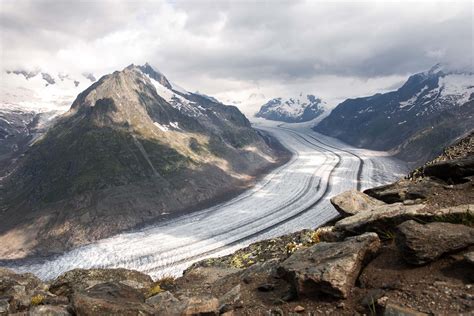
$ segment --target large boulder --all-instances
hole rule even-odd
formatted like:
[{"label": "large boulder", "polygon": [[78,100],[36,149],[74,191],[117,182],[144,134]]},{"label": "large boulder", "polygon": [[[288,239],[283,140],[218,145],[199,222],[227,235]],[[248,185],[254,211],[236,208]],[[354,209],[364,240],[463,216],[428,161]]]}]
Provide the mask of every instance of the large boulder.
[{"label": "large boulder", "polygon": [[347,297],[357,278],[362,267],[380,248],[380,241],[376,233],[367,233],[362,235],[348,238],[341,242],[330,243],[326,242],[322,242],[308,248],[297,251],[282,263],[278,269],[278,271],[282,277],[291,283],[299,296],[314,296],[320,294],[327,294],[339,298],[343,298]]},{"label": "large boulder", "polygon": [[357,213],[365,211],[369,211],[378,206],[386,204],[379,200],[373,198],[366,194],[356,190],[349,190],[335,196],[329,200],[339,213],[344,217],[355,215]]},{"label": "large boulder", "polygon": [[364,191],[364,193],[376,199],[390,204],[403,202],[407,200],[413,200],[426,199],[430,194],[431,188],[434,187],[441,186],[441,184],[435,182],[428,179],[422,179],[418,182],[414,182],[406,179],[402,179],[394,183],[373,188],[368,189]]},{"label": "large boulder", "polygon": [[146,302],[147,304],[152,306],[156,315],[168,315],[172,316],[177,315],[181,315],[186,307],[186,303],[182,302],[178,299],[171,293],[167,291],[164,291],[147,299]]},{"label": "large boulder", "polygon": [[108,282],[118,282],[136,289],[145,290],[151,287],[153,283],[153,281],[150,276],[134,270],[120,269],[73,269],[75,270],[68,271],[59,276],[50,286],[50,292],[51,292],[57,295],[71,295],[73,292],[82,291],[95,285]]},{"label": "large boulder", "polygon": [[398,224],[406,220],[418,215],[425,206],[421,204],[415,205],[405,205],[402,203],[395,203],[393,204],[387,204],[375,207],[371,212],[361,212],[349,217],[344,218],[335,223],[335,230],[344,232],[350,234],[355,234],[363,232],[367,230],[373,231],[384,230],[388,227]]},{"label": "large boulder", "polygon": [[445,181],[449,181],[458,182],[464,178],[469,177],[474,175],[474,155],[461,159],[449,160],[435,163],[427,165],[423,168],[423,174],[426,176],[430,176],[435,177],[441,179]]},{"label": "large boulder", "polygon": [[435,260],[445,253],[457,251],[474,244],[474,228],[459,224],[455,224],[440,222],[435,222],[427,224],[420,224],[412,220],[408,220],[397,227],[399,231],[397,235],[396,242],[405,260],[409,263],[416,265],[420,265],[428,263]]},{"label": "large boulder", "polygon": [[431,220],[448,216],[452,218],[465,216],[468,213],[474,213],[474,204],[468,204],[433,210],[428,208],[424,204],[412,205],[405,205],[402,203],[395,203],[377,207],[371,212],[362,212],[352,216],[342,219],[335,224],[335,230],[341,231],[347,234],[361,233],[367,231],[384,231],[400,224],[405,221],[415,218],[431,221]]},{"label": "large boulder", "polygon": [[119,282],[109,282],[95,285],[81,292],[75,292],[72,296],[72,303],[74,311],[78,315],[152,315],[154,312],[150,306],[144,303],[145,299],[143,293],[136,289]]}]

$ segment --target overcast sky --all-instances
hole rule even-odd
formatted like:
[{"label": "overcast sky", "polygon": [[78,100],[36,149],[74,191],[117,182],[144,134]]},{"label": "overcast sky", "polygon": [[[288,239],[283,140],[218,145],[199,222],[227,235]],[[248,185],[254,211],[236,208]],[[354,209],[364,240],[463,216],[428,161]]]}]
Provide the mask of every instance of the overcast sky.
[{"label": "overcast sky", "polygon": [[0,0],[1,54],[1,69],[42,69],[53,73],[62,72],[81,73],[85,71],[100,75],[123,68],[132,63],[140,64],[147,61],[184,88],[216,96],[223,101],[242,101],[243,109],[248,111],[248,98],[252,93],[267,98],[313,92],[332,103],[354,96],[365,95],[396,88],[412,73],[427,69],[439,61],[454,68],[473,69],[473,9],[473,1],[457,1],[351,2],[283,1],[120,1]]}]

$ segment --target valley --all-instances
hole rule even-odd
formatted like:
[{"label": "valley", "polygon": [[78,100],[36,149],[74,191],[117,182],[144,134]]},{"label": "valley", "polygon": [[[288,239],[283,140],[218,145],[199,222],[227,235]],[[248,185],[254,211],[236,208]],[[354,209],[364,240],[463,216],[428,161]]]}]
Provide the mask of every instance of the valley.
[{"label": "valley", "polygon": [[120,267],[142,271],[156,278],[167,275],[177,276],[192,263],[206,258],[225,255],[259,240],[271,238],[306,228],[312,228],[322,225],[337,216],[337,212],[328,201],[330,197],[349,189],[363,189],[390,182],[404,174],[407,170],[403,162],[391,158],[385,153],[351,147],[333,138],[316,133],[306,124],[284,124],[262,120],[256,120],[253,125],[256,129],[269,133],[278,139],[293,155],[289,162],[266,175],[252,188],[228,201],[201,211],[182,216],[135,231],[120,234],[79,247],[54,257],[12,261],[2,261],[0,265],[22,272],[32,272],[44,279],[51,279],[66,271],[76,268],[91,268],[96,267],[107,268]]}]

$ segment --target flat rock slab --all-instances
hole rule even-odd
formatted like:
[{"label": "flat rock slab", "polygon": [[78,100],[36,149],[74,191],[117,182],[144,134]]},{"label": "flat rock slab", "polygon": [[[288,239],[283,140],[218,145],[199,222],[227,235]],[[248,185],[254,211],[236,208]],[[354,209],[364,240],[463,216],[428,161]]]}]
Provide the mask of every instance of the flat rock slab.
[{"label": "flat rock slab", "polygon": [[457,251],[474,244],[474,228],[459,224],[455,224],[440,222],[435,222],[424,225],[412,220],[403,223],[397,227],[399,231],[396,240],[397,245],[402,253],[403,258],[410,264],[421,265],[428,263],[435,260],[445,253]]},{"label": "flat rock slab", "polygon": [[423,204],[413,205],[405,205],[401,203],[395,203],[377,207],[371,212],[362,212],[338,221],[335,225],[336,230],[345,232],[349,234],[380,230],[382,231],[400,224],[408,220],[415,218],[425,219],[429,220],[435,218],[441,218],[445,216],[453,217],[465,215],[467,213],[474,213],[474,204],[468,204],[434,210],[428,210]]},{"label": "flat rock slab", "polygon": [[330,199],[330,201],[332,204],[341,215],[341,216],[345,217],[354,215],[360,212],[373,210],[372,209],[377,206],[384,205],[385,203],[357,190],[349,190],[335,196]]},{"label": "flat rock slab", "polygon": [[278,269],[279,274],[294,286],[299,296],[315,296],[321,294],[327,294],[339,298],[345,298],[353,287],[361,269],[367,260],[371,258],[380,248],[380,241],[376,233],[367,233],[362,235],[348,238],[341,242],[336,242],[332,243],[324,242],[319,243],[309,248],[298,250],[281,264]]},{"label": "flat rock slab", "polygon": [[143,273],[134,270],[120,269],[75,269],[64,273],[54,280],[50,287],[50,292],[57,295],[71,295],[73,292],[82,291],[95,285],[108,282],[118,282],[136,289],[147,289],[151,287],[153,283],[151,277]]}]

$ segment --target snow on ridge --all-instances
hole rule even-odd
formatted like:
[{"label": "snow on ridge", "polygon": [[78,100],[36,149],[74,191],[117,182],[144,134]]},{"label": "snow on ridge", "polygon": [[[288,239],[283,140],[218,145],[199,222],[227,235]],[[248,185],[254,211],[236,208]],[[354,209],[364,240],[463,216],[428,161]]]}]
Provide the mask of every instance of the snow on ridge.
[{"label": "snow on ridge", "polygon": [[[304,95],[301,92],[298,97],[295,98],[291,97],[287,99],[280,98],[275,98],[267,102],[264,106],[269,106],[265,111],[266,113],[271,112],[276,112],[284,115],[290,117],[295,118],[302,115],[306,108],[309,106],[316,104],[319,106],[323,106],[326,102],[323,102],[318,98],[313,95]],[[312,97],[315,100],[311,100]]]},{"label": "snow on ridge", "polygon": [[419,97],[422,93],[428,89],[428,87],[426,84],[419,92],[409,99],[405,101],[400,102],[399,104],[399,108],[403,108],[407,106],[411,105],[416,102]]},{"label": "snow on ridge", "polygon": [[180,86],[176,84],[175,83],[170,81],[170,85],[171,85],[173,90],[180,93],[185,95],[189,95],[190,93],[186,90]]},{"label": "snow on ridge", "polygon": [[163,125],[157,122],[154,122],[153,124],[158,127],[161,131],[166,132],[170,129],[165,125]]},{"label": "snow on ridge", "polygon": [[441,88],[440,98],[444,99],[448,101],[454,101],[457,105],[461,105],[465,103],[470,100],[471,93],[474,93],[474,75],[470,74],[448,74],[448,75],[440,77],[439,81],[439,85]]},{"label": "snow on ridge", "polygon": [[205,110],[199,106],[195,106],[195,103],[190,101],[184,97],[178,94],[164,86],[159,82],[151,77],[147,73],[145,75],[150,81],[153,85],[158,95],[161,97],[172,106],[178,110],[189,116],[196,117],[202,115],[201,110]]}]

